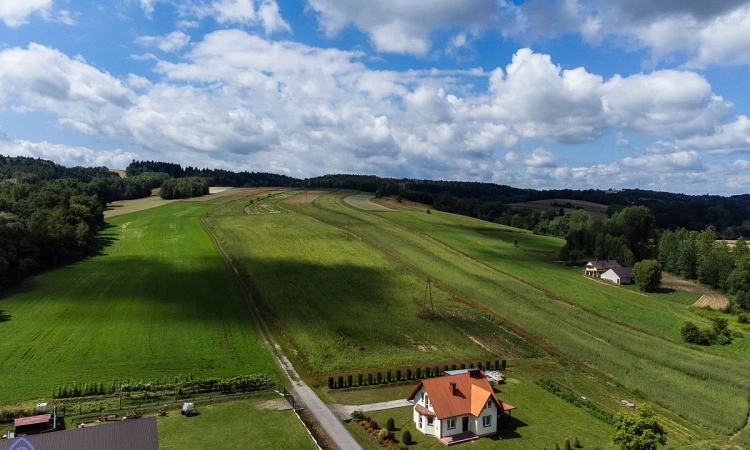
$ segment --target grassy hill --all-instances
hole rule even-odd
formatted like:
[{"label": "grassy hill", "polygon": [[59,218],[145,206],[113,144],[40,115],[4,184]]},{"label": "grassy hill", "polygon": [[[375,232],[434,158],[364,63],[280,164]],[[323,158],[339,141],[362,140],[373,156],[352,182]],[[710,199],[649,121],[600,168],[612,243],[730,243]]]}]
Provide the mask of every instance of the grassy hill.
[{"label": "grassy hill", "polygon": [[[437,333],[449,319],[451,307],[469,307],[482,311],[563,360],[579,361],[597,372],[597,382],[623,386],[633,398],[654,403],[667,415],[670,429],[687,442],[705,436],[728,436],[745,427],[750,389],[744,338],[738,339],[737,353],[689,346],[680,341],[679,328],[686,319],[708,323],[688,310],[696,294],[668,291],[647,295],[630,288],[608,285],[583,277],[580,270],[550,263],[548,256],[562,246],[563,241],[464,217],[416,208],[381,212],[358,211],[341,202],[340,195],[323,195],[310,204],[286,204],[275,214],[243,214],[241,204],[226,210],[212,222],[246,272],[291,348],[312,372],[362,369],[457,355],[455,333]],[[432,279],[440,319],[425,324],[417,317],[427,275]],[[601,399],[605,407],[617,412],[619,398]],[[462,332],[469,337],[476,327],[462,322]],[[420,350],[432,344],[438,351]]]},{"label": "grassy hill", "polygon": [[0,309],[7,320],[0,323],[0,403],[4,404],[50,396],[54,386],[95,382],[109,383],[124,379],[161,380],[179,375],[226,377],[260,372],[275,373],[276,369],[268,352],[260,344],[245,303],[218,253],[197,218],[212,206],[198,203],[172,204],[111,219],[108,228],[100,234],[101,253],[91,259],[31,278],[20,287],[0,298]]},{"label": "grassy hill", "polygon": [[[362,211],[341,201],[352,192],[328,192],[308,202],[284,202],[299,191],[281,190],[210,200],[206,203],[178,202],[113,218],[102,236],[101,254],[87,261],[38,276],[1,298],[0,373],[14,375],[0,377],[0,404],[46,396],[56,384],[130,378],[156,378],[191,373],[197,376],[226,376],[275,370],[267,352],[259,344],[247,309],[222,261],[199,222],[202,214],[249,284],[277,338],[302,375],[324,387],[326,377],[500,358],[511,360],[512,378],[525,388],[510,385],[505,393],[518,401],[518,417],[539,435],[517,448],[529,448],[566,437],[566,424],[543,413],[583,416],[593,424],[575,426],[581,440],[605,447],[609,426],[531,385],[538,378],[550,379],[608,413],[625,411],[620,399],[653,403],[670,434],[670,445],[706,448],[721,442],[750,447],[750,433],[746,426],[750,388],[750,348],[745,329],[732,325],[740,335],[728,348],[701,348],[681,342],[679,328],[685,320],[709,324],[689,309],[698,294],[667,290],[651,295],[585,278],[581,270],[552,263],[564,241],[462,216],[435,212],[410,202],[390,211]],[[335,400],[339,394],[319,386],[320,393]],[[373,388],[360,388],[374,399]],[[356,389],[345,394],[356,399]]]}]

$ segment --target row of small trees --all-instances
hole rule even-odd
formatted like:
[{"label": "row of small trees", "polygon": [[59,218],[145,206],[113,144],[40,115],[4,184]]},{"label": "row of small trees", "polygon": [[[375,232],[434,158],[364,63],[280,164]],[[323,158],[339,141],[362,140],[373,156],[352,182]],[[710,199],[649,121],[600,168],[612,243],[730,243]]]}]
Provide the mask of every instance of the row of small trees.
[{"label": "row of small trees", "polygon": [[[354,376],[350,373],[345,379],[343,375],[336,377],[328,377],[328,387],[331,389],[359,386],[373,385],[392,382],[407,381],[440,376],[450,370],[467,369],[466,364],[454,365],[449,366],[444,364],[442,372],[438,366],[413,369],[409,368],[404,371],[400,369],[394,371],[387,371],[384,378],[383,372],[369,373],[366,376],[362,374],[358,374],[355,382]],[[506,367],[506,360],[495,360],[494,364],[490,361],[473,363],[469,363],[468,368],[472,369],[476,368],[482,370],[504,370]]]},{"label": "row of small trees", "polygon": [[108,386],[101,382],[95,383],[87,383],[80,385],[76,383],[66,386],[59,386],[53,389],[53,397],[58,399],[117,394],[118,393],[136,393],[157,394],[167,392],[179,392],[195,393],[218,392],[226,393],[255,391],[265,389],[269,386],[269,378],[265,375],[247,375],[230,378],[195,378],[191,375],[180,377],[176,377],[170,381],[165,380],[161,381],[125,380],[117,385],[114,380]]}]

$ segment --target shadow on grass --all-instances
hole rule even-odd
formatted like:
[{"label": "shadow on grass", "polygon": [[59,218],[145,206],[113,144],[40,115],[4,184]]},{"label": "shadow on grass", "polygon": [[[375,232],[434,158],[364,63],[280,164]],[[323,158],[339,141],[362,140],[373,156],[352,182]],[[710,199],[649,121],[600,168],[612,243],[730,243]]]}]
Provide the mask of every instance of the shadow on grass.
[{"label": "shadow on grass", "polygon": [[653,291],[653,293],[658,294],[670,294],[675,292],[675,289],[663,287],[658,287],[657,289]]},{"label": "shadow on grass", "polygon": [[10,319],[11,321],[11,316],[7,314],[5,314],[1,309],[0,312],[0,323],[9,321]]},{"label": "shadow on grass", "polygon": [[511,417],[509,420],[503,419],[498,426],[498,433],[490,437],[490,439],[495,440],[504,440],[521,438],[522,436],[518,433],[517,429],[522,428],[529,425],[516,417]]},{"label": "shadow on grass", "polygon": [[108,247],[114,244],[118,240],[117,236],[113,231],[116,227],[110,223],[106,223],[98,233],[95,240],[91,250],[91,256],[101,256],[104,254],[103,250]]}]

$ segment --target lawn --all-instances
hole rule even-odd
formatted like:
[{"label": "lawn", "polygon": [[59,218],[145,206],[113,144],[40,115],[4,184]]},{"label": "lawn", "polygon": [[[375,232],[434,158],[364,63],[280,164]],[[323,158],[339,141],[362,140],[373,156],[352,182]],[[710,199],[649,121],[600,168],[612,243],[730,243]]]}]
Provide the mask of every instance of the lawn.
[{"label": "lawn", "polygon": [[[510,425],[503,423],[497,436],[482,438],[472,444],[462,444],[468,447],[479,450],[501,447],[516,450],[538,450],[543,448],[554,449],[556,443],[562,448],[564,439],[569,437],[571,444],[576,436],[585,448],[613,449],[618,448],[611,443],[614,428],[549,393],[530,381],[514,379],[512,383],[501,386],[500,399],[517,407],[512,413],[512,419]],[[426,436],[417,430],[412,419],[412,407],[391,410],[365,413],[383,427],[391,416],[398,431],[395,432],[397,439],[401,439],[404,431],[408,430],[416,444],[408,448],[416,450],[438,450],[446,448],[436,438]],[[349,425],[350,429],[367,448],[378,449],[379,445],[371,436],[364,433],[363,429],[353,421]]]},{"label": "lawn", "polygon": [[281,411],[263,408],[263,402],[285,402],[278,395],[270,394],[248,400],[196,405],[199,415],[187,418],[172,410],[166,417],[158,417],[159,446],[161,450],[244,450],[250,448],[268,449],[313,450],[317,448],[301,422],[291,410]]},{"label": "lawn", "polygon": [[[459,358],[483,359],[486,352],[463,335],[460,330],[444,320],[420,317],[425,296],[426,284],[424,279],[416,276],[346,230],[346,224],[334,227],[304,215],[289,211],[299,205],[279,202],[294,195],[294,190],[251,199],[241,199],[211,211],[207,219],[235,262],[249,278],[270,322],[274,324],[293,359],[312,372],[351,371],[372,368],[388,368],[400,365]],[[452,302],[451,296],[433,286],[431,299],[437,309]]]},{"label": "lawn", "polygon": [[[630,390],[691,421],[695,436],[720,433],[726,436],[743,427],[747,416],[750,379],[746,377],[750,364],[740,357],[686,345],[679,340],[679,328],[685,319],[709,323],[688,311],[689,300],[683,292],[647,295],[584,278],[577,270],[549,263],[538,256],[551,246],[548,238],[530,250],[524,249],[524,240],[518,239],[518,247],[507,237],[487,235],[486,228],[507,229],[470,218],[434,212],[402,210],[380,213],[356,211],[344,205],[334,196],[322,196],[311,205],[290,205],[290,209],[315,218],[335,227],[348,226],[354,234],[395,261],[423,276],[430,275],[438,287],[465,303],[493,312],[498,317],[534,335],[538,344],[571,356],[607,374]],[[527,242],[535,237],[529,233],[523,237]]]},{"label": "lawn", "polygon": [[109,225],[99,236],[101,247],[98,255],[88,260],[33,277],[0,298],[0,310],[10,319],[0,323],[0,405],[49,397],[54,386],[102,382],[109,387],[113,380],[161,380],[175,376],[192,374],[196,377],[227,377],[245,374],[266,373],[274,377],[277,370],[269,353],[261,344],[244,300],[223,261],[199,221],[199,216],[210,208],[211,204],[176,202],[145,211],[110,218]]}]

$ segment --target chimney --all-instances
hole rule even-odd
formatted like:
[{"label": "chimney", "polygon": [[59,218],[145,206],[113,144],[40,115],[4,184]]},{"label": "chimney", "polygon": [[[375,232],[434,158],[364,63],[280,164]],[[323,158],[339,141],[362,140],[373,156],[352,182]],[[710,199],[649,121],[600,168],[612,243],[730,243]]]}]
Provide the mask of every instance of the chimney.
[{"label": "chimney", "polygon": [[456,393],[456,383],[454,382],[450,382],[451,390],[451,392],[454,396]]}]

